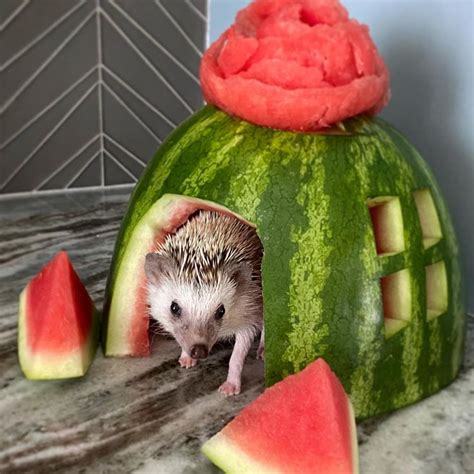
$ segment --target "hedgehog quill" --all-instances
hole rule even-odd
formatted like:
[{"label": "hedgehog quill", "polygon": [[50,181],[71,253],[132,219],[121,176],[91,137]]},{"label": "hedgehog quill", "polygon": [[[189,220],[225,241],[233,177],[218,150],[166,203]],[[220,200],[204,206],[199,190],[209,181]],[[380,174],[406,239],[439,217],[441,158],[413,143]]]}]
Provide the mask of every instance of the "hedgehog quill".
[{"label": "hedgehog quill", "polygon": [[210,211],[199,211],[193,215],[173,234],[169,234],[154,252],[147,254],[145,261],[145,271],[147,279],[148,301],[151,315],[169,333],[175,338],[182,350],[179,362],[182,367],[189,368],[195,366],[199,359],[206,359],[217,340],[236,339],[230,360],[227,380],[219,387],[219,391],[227,396],[241,393],[241,375],[246,356],[256,335],[261,331],[261,337],[257,357],[263,356],[263,313],[261,271],[263,248],[255,229],[233,217]]}]

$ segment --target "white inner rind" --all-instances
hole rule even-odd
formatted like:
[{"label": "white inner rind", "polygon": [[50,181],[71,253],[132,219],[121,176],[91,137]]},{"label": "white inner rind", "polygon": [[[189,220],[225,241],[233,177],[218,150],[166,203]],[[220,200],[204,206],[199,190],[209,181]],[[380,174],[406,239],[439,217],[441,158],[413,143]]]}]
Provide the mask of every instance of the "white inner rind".
[{"label": "white inner rind", "polygon": [[385,336],[387,339],[391,337],[397,333],[399,331],[404,328],[408,325],[408,321],[400,320],[399,319],[385,318],[384,321],[384,330]]},{"label": "white inner rind", "polygon": [[28,286],[22,292],[20,296],[19,309],[18,344],[18,352],[20,364],[23,372],[28,379],[35,380],[47,380],[73,378],[83,376],[87,371],[93,360],[98,342],[99,317],[94,307],[90,333],[83,345],[76,350],[65,353],[58,353],[42,351],[34,353],[29,350],[28,342],[26,304]]},{"label": "white inner rind", "polygon": [[205,443],[202,447],[202,451],[211,461],[225,472],[235,474],[284,474],[285,471],[274,468],[269,469],[268,466],[263,465],[243,452],[240,448],[223,434],[219,432]]},{"label": "white inner rind", "polygon": [[[216,211],[232,215],[249,226],[255,228],[255,225],[225,207],[213,202],[186,196],[170,194],[165,194],[153,204],[136,226],[130,238],[119,268],[112,294],[106,339],[106,356],[121,356],[134,355],[134,350],[130,336],[132,324],[135,317],[135,309],[138,303],[139,287],[145,280],[144,269],[145,255],[153,249],[157,238],[161,232],[169,227],[174,215],[184,204],[191,204],[196,211],[202,208],[211,208]],[[144,314],[143,318],[148,318],[148,314]]]},{"label": "white inner rind", "polygon": [[351,424],[350,428],[351,432],[351,440],[352,462],[352,470],[353,474],[359,474],[359,464],[358,443],[357,432],[354,412],[353,407],[351,402],[348,397],[348,417]]}]

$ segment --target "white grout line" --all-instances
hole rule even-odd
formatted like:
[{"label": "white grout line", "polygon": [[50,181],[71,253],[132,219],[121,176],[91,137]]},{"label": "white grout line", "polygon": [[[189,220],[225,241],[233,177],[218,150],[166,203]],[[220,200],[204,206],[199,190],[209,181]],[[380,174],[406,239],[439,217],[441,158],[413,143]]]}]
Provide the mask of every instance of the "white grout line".
[{"label": "white grout line", "polygon": [[97,66],[95,66],[82,76],[67,89],[51,102],[43,109],[31,119],[22,127],[17,131],[15,132],[0,145],[0,151],[4,149],[7,146],[19,136],[28,128],[33,124],[52,108],[77,87],[89,77],[97,68]]},{"label": "white grout line", "polygon": [[98,139],[100,135],[96,135],[90,140],[86,143],[76,152],[69,158],[62,163],[59,168],[58,168],[50,175],[39,184],[33,191],[38,191],[48,182],[72,162],[84,151]]},{"label": "white grout line", "polygon": [[8,25],[23,11],[30,2],[30,0],[24,0],[12,13],[0,26],[0,32],[3,32]]},{"label": "white grout line", "polygon": [[100,163],[101,181],[101,185],[105,187],[105,175],[104,152],[104,125],[103,104],[102,83],[103,85],[102,76],[102,71],[101,66],[103,62],[102,53],[102,30],[100,10],[100,0],[96,0],[96,6],[97,46],[98,74],[98,112],[100,143],[100,148],[101,156]]},{"label": "white grout line", "polygon": [[199,57],[202,57],[202,52],[195,44],[186,32],[177,21],[169,11],[161,4],[160,0],[155,0],[155,3],[170,21],[181,34],[192,48],[196,52]]},{"label": "white grout line", "polygon": [[0,193],[0,201],[7,201],[11,199],[39,197],[63,194],[69,194],[95,192],[99,191],[103,194],[107,194],[109,190],[111,191],[125,189],[133,189],[136,183],[126,183],[120,184],[109,185],[104,187],[100,186],[91,186],[75,188],[69,188],[66,190],[62,189],[55,189],[35,191],[28,191],[5,193]]},{"label": "white grout line", "polygon": [[190,105],[183,99],[172,85],[151,62],[127,36],[105,11],[101,10],[102,13],[109,23],[126,42],[135,52],[142,60],[155,74],[165,85],[168,89],[188,111],[188,112],[193,113],[194,111]]},{"label": "white grout line", "polygon": [[70,185],[74,183],[81,175],[87,168],[97,157],[101,155],[101,151],[99,151],[96,153],[88,160],[86,162],[72,178],[68,181],[64,187],[64,189],[69,189]]},{"label": "white grout line", "polygon": [[8,184],[24,167],[36,154],[44,145],[68,119],[76,110],[88,97],[93,91],[97,86],[95,83],[64,116],[60,120],[55,126],[43,139],[35,148],[20,164],[8,178],[0,186],[0,193]]},{"label": "white grout line", "polygon": [[138,123],[146,130],[148,131],[151,136],[155,139],[158,144],[162,143],[162,139],[156,135],[153,131],[125,102],[104,80],[102,85],[115,99],[119,104],[121,104],[124,109],[128,111],[129,114],[133,116]]},{"label": "white grout line", "polygon": [[210,37],[211,17],[211,6],[210,4],[211,0],[206,0],[206,6],[207,18],[205,18],[206,24],[205,46],[206,50],[210,45]]},{"label": "white grout line", "polygon": [[63,23],[75,12],[81,7],[85,4],[85,0],[80,0],[82,1],[78,3],[61,17],[53,23],[45,30],[19,51],[8,59],[8,60],[0,66],[2,71],[8,68],[12,64],[27,53],[33,47],[46,37],[54,30]]},{"label": "white grout line", "polygon": [[118,166],[128,175],[136,182],[138,179],[136,176],[117,159],[107,150],[105,150],[105,154],[114,162],[115,162],[117,166]]},{"label": "white grout line", "polygon": [[47,59],[35,72],[32,76],[26,80],[0,109],[0,113],[2,113],[12,105],[15,101],[24,91],[41,73],[65,47],[80,31],[94,15],[96,11],[92,11],[68,36],[64,41]]},{"label": "white grout line", "polygon": [[[190,2],[190,0],[185,0],[184,2],[190,9],[194,11],[197,16],[201,19],[206,22],[207,21],[206,17],[195,5]],[[208,16],[209,14],[209,8],[208,10]]]},{"label": "white grout line", "polygon": [[129,15],[118,5],[112,0],[110,3],[119,13],[139,31],[157,47],[161,51],[196,83],[199,84],[199,79],[183,64],[174,57],[166,48],[132,17]]},{"label": "white grout line", "polygon": [[120,143],[112,137],[106,133],[105,138],[113,143],[116,147],[120,149],[134,160],[144,167],[146,166],[146,163]]},{"label": "white grout line", "polygon": [[110,75],[123,87],[127,90],[133,95],[141,102],[151,110],[157,115],[171,127],[174,128],[178,125],[170,119],[159,110],[153,106],[142,96],[136,91],[126,82],[105,65],[103,65],[103,69]]}]

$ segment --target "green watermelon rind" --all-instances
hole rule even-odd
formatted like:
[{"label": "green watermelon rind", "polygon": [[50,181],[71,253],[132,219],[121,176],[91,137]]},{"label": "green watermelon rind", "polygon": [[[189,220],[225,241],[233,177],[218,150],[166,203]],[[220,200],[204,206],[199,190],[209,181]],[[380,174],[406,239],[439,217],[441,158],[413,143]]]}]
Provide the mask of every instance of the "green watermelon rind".
[{"label": "green watermelon rind", "polygon": [[20,294],[18,317],[18,355],[21,369],[27,379],[32,380],[55,380],[83,377],[87,372],[94,359],[99,340],[100,318],[99,312],[92,305],[92,320],[91,329],[86,339],[80,348],[70,352],[57,354],[51,353],[37,353],[33,355],[29,353],[27,340],[26,327],[26,298],[28,286]]}]

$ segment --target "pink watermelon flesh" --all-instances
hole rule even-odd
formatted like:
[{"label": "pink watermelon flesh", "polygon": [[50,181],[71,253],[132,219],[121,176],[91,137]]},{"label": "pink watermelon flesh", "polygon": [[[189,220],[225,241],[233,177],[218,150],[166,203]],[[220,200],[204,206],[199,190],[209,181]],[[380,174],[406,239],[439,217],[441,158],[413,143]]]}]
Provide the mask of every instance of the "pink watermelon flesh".
[{"label": "pink watermelon flesh", "polygon": [[346,474],[358,472],[358,455],[355,422],[350,401],[341,384],[324,359],[318,359],[299,373],[288,377],[269,388],[258,398],[248,406],[221,431],[203,445],[202,450],[213,462],[226,472],[233,473],[299,473]]},{"label": "pink watermelon flesh", "polygon": [[19,326],[19,338],[18,343],[20,362],[26,377],[34,379],[47,379],[77,377],[86,372],[92,360],[97,343],[98,320],[92,300],[80,280],[65,252],[59,252],[26,287],[20,297]]},{"label": "pink watermelon flesh", "polygon": [[389,100],[389,79],[386,67],[370,37],[368,27],[348,18],[347,10],[336,0],[282,0],[278,2],[263,0],[256,0],[238,14],[235,23],[206,51],[201,64],[201,82],[206,100],[233,115],[243,118],[256,124],[275,128],[295,130],[314,130],[326,127],[360,113],[377,113]]}]

